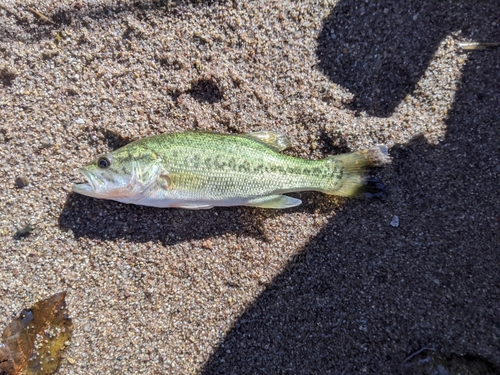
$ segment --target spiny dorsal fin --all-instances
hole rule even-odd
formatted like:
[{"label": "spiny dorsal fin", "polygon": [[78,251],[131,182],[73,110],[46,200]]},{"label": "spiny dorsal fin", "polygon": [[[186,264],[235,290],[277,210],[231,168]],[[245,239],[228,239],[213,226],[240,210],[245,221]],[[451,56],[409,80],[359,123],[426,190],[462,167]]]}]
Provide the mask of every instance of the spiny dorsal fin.
[{"label": "spiny dorsal fin", "polygon": [[279,152],[289,148],[291,144],[287,137],[283,133],[275,131],[260,131],[256,132],[246,133],[239,135],[242,137],[253,139],[258,141],[266,145],[274,150]]}]

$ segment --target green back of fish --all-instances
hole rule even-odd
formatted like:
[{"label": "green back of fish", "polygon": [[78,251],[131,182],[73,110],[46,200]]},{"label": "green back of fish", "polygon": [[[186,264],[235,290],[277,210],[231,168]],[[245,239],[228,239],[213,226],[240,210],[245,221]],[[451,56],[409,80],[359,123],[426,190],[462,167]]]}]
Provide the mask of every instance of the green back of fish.
[{"label": "green back of fish", "polygon": [[[326,159],[317,161],[296,158],[282,154],[266,144],[247,135],[233,135],[203,132],[184,132],[180,133],[168,133],[137,141],[127,146],[131,148],[146,147],[160,156],[168,174],[170,197],[210,200],[229,199],[244,197],[256,197],[295,191],[310,190],[328,191],[335,190],[335,185],[340,183],[342,175],[341,163]],[[134,150],[128,150],[132,155]]]}]

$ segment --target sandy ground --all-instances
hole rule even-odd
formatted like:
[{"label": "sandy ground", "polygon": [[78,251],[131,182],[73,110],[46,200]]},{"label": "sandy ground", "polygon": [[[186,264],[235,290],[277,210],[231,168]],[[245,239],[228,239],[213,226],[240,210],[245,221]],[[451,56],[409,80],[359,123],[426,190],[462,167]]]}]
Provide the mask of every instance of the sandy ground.
[{"label": "sandy ground", "polygon": [[[63,0],[20,1],[2,0],[0,14],[0,330],[26,306],[64,289],[74,321],[74,336],[59,374],[278,374],[451,373],[460,365],[471,373],[500,373],[499,139],[500,117],[500,49],[463,51],[457,43],[469,41],[500,42],[500,7],[498,1],[249,1],[211,2]],[[70,183],[82,180],[76,169],[97,155],[144,136],[185,129],[239,132],[274,129],[288,133],[293,145],[288,153],[310,159],[387,143],[394,162],[376,174],[388,184],[388,197],[382,200],[342,199],[314,193],[294,194],[305,202],[296,209],[277,211],[237,207],[199,211],[137,207],[71,194]],[[29,236],[14,239],[16,231],[31,223],[35,229]],[[28,10],[29,6],[48,16],[48,22]],[[424,347],[429,348],[405,362],[407,357]]]}]

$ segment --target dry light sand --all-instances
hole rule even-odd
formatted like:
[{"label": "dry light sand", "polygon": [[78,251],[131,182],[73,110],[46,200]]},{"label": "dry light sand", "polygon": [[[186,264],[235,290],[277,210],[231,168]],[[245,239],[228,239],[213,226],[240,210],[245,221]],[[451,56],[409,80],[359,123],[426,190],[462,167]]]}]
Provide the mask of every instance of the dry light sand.
[{"label": "dry light sand", "polygon": [[[219,374],[500,373],[499,143],[500,115],[500,49],[462,51],[460,42],[500,42],[500,6],[498,1],[305,0],[301,1],[201,1],[1,0],[0,15],[0,330],[25,307],[60,290],[68,290],[67,303],[74,320],[74,335],[59,374]],[[299,208],[277,211],[239,207],[201,211],[145,208],[71,194],[71,183],[83,180],[76,170],[99,154],[144,136],[187,129],[240,132],[274,129],[287,133],[293,144],[289,154],[311,159],[383,143],[389,146],[393,164],[375,173],[389,186],[384,200],[342,199],[315,193],[292,194],[305,202]],[[32,234],[14,239],[17,230],[32,223]],[[422,348],[429,348],[405,362],[406,358]],[[39,11],[49,19],[39,18],[29,8]]]}]

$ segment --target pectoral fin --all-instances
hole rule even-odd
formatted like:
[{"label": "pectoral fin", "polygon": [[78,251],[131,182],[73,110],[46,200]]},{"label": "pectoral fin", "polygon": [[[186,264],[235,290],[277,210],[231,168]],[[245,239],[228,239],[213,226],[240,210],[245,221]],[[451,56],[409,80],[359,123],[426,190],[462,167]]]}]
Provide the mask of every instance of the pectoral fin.
[{"label": "pectoral fin", "polygon": [[293,207],[300,205],[302,201],[298,199],[283,195],[274,195],[252,199],[245,204],[246,206],[250,206],[264,208],[283,209]]},{"label": "pectoral fin", "polygon": [[253,139],[258,141],[266,145],[274,150],[279,152],[289,148],[291,144],[287,137],[282,133],[274,131],[260,131],[256,132],[247,133],[239,135],[242,137]]},{"label": "pectoral fin", "polygon": [[202,176],[196,173],[190,172],[184,172],[170,173],[164,172],[158,177],[156,181],[157,185],[163,189],[167,190],[180,189],[187,191],[194,191],[198,190],[202,188],[205,182]]},{"label": "pectoral fin", "polygon": [[158,176],[158,177],[156,181],[158,186],[165,190],[167,190],[171,185],[171,180],[169,175],[168,172],[164,171]]}]

